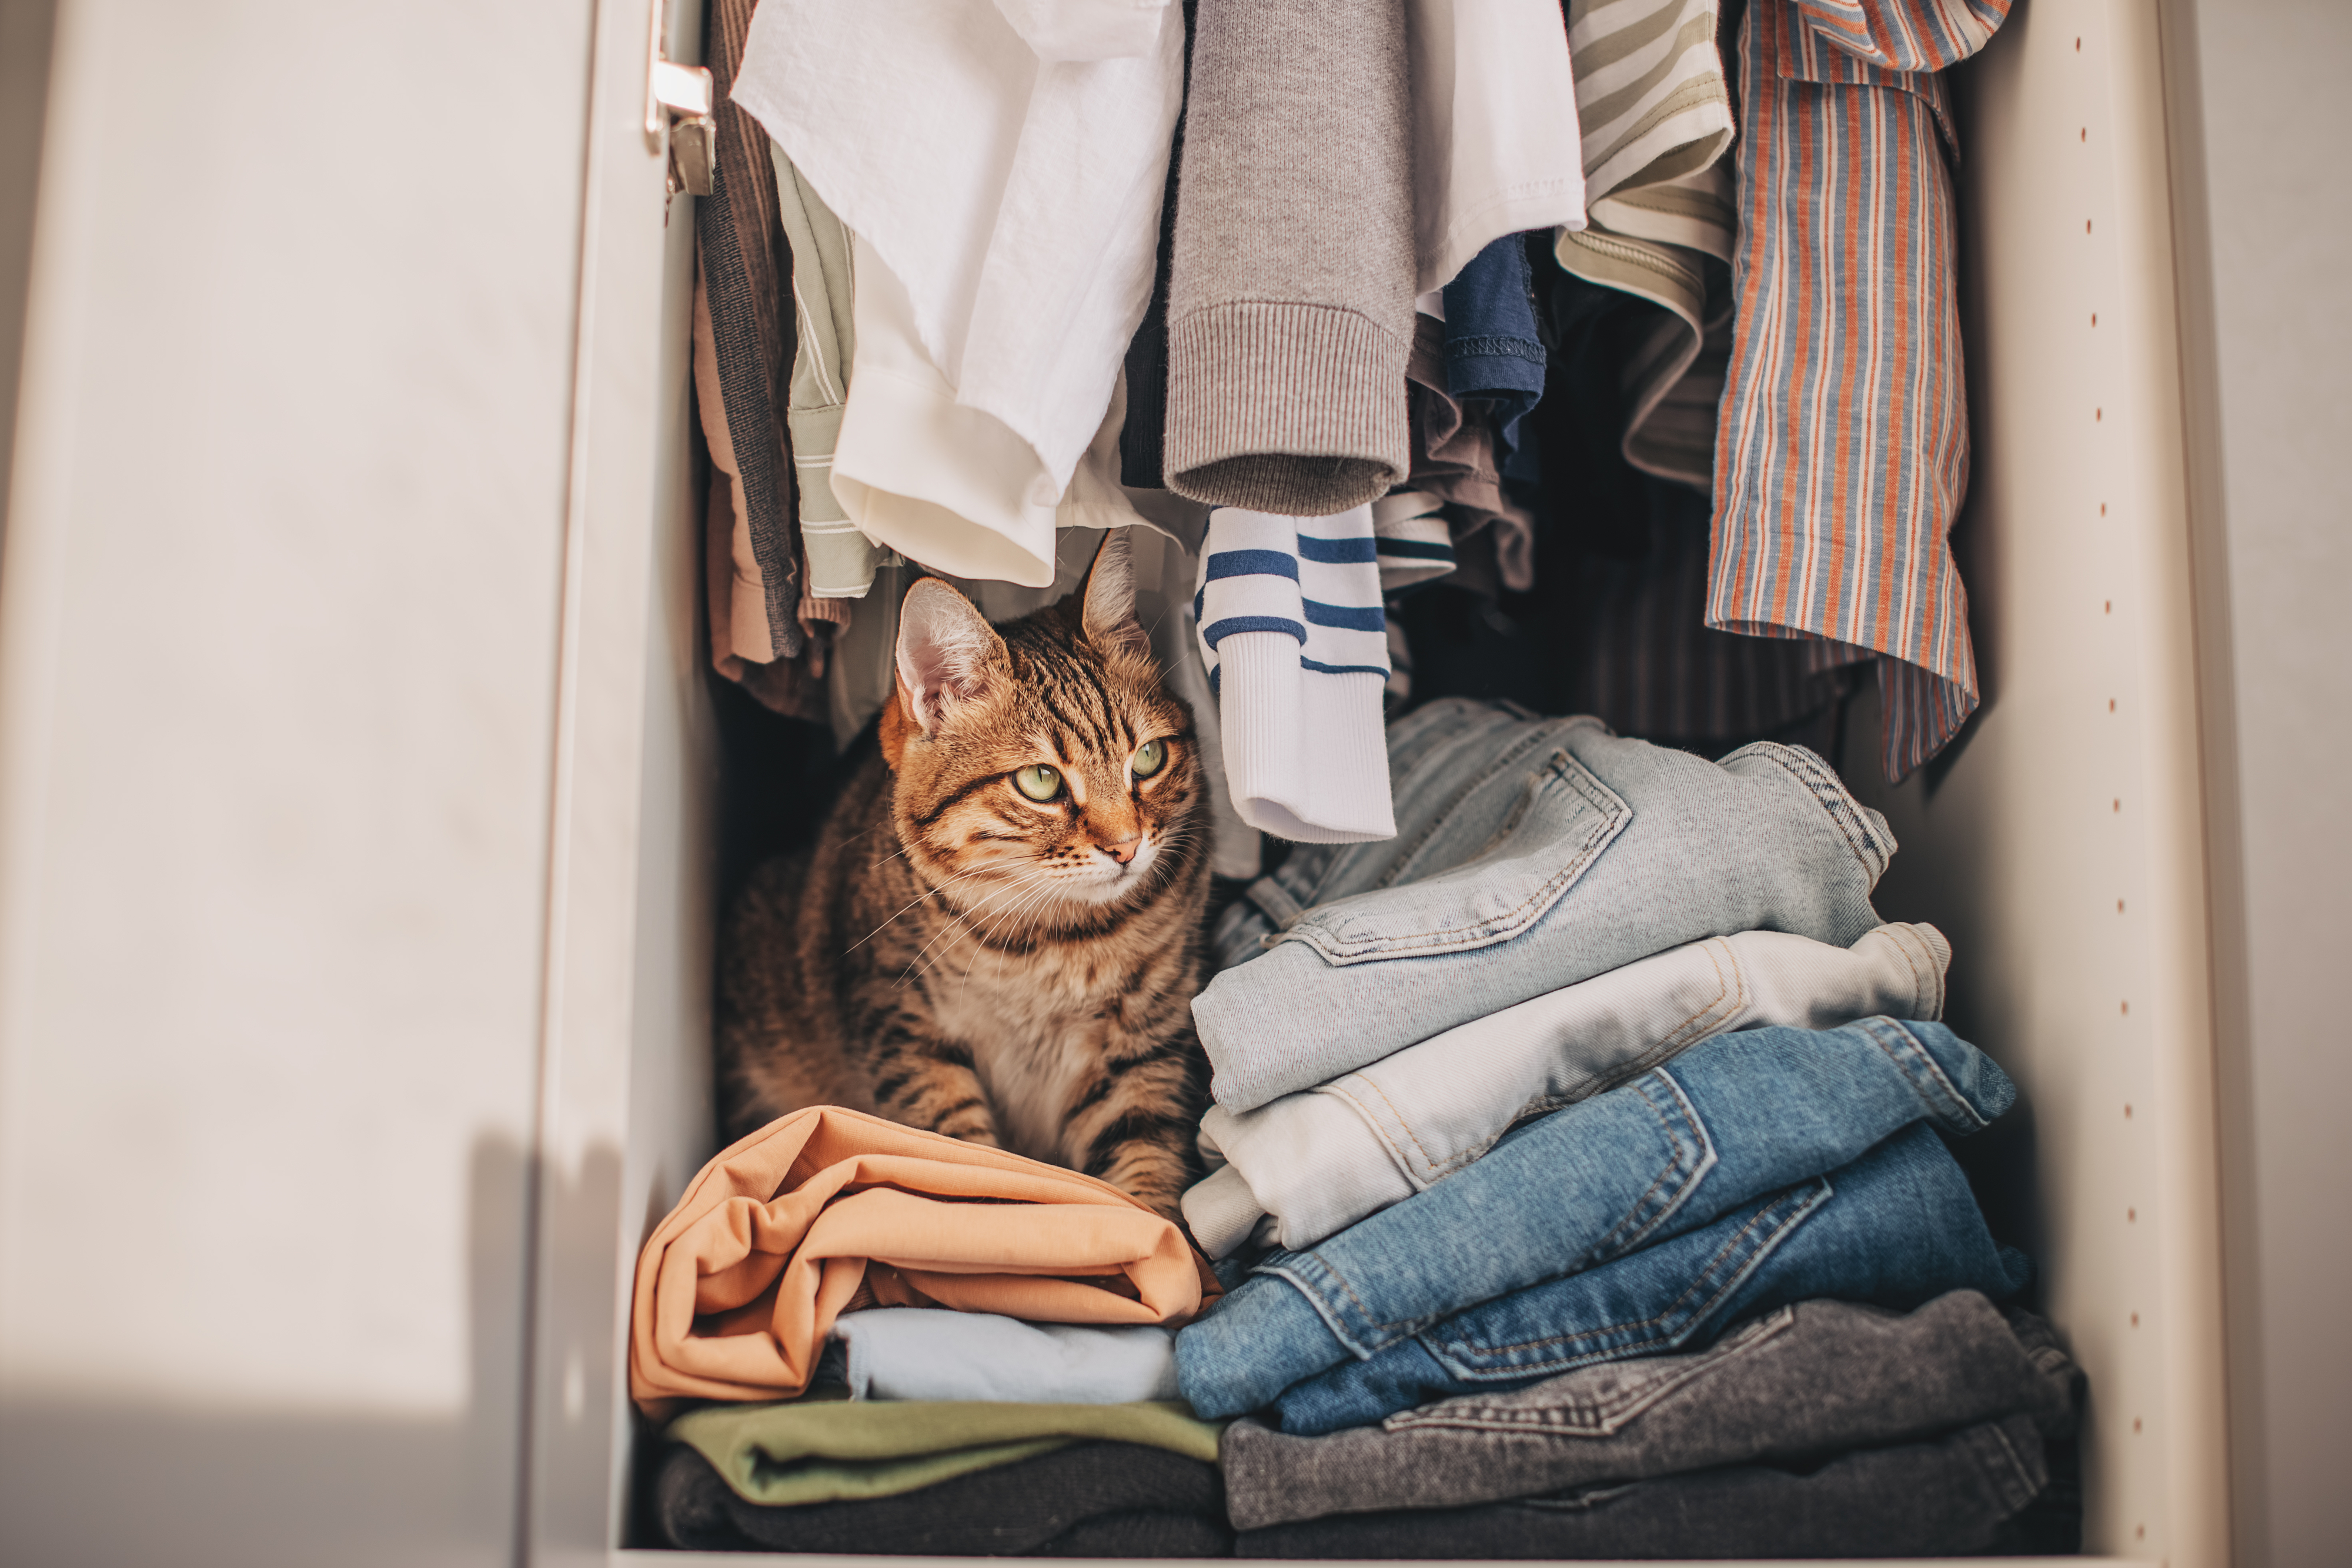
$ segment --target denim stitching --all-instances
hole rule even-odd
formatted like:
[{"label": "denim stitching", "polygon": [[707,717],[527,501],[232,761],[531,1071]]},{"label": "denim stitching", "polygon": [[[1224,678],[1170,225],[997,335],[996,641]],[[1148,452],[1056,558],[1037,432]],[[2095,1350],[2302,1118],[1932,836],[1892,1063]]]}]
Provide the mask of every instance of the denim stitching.
[{"label": "denim stitching", "polygon": [[[1656,1329],[1696,1293],[1706,1288],[1708,1278],[1759,1227],[1770,1222],[1770,1232],[1741,1263],[1732,1279],[1713,1292],[1706,1304],[1693,1311],[1685,1326],[1664,1343],[1670,1348],[1686,1339],[1729,1293],[1735,1292],[1800,1225],[1835,1195],[1826,1176],[1786,1191],[1757,1212],[1701,1270],[1681,1297],[1651,1318],[1632,1322],[1605,1325],[1506,1345],[1479,1347],[1462,1341],[1432,1343],[1426,1334],[1416,1335],[1452,1374],[1468,1380],[1552,1375],[1582,1365],[1622,1357],[1622,1346],[1601,1348],[1565,1360],[1470,1371],[1444,1358],[1448,1351],[1459,1357],[1496,1354]],[[1794,1206],[1782,1219],[1774,1217],[1788,1205]]]},{"label": "denim stitching", "polygon": [[1934,1015],[1939,1018],[1942,1010],[1942,977],[1934,963],[1932,952],[1911,927],[1897,927],[1890,925],[1880,929],[1887,931],[1912,973],[1914,988],[1914,1008],[1923,1009],[1932,1006]]},{"label": "denim stitching", "polygon": [[[1517,919],[1525,912],[1539,905],[1548,910],[1598,857],[1598,853],[1632,819],[1632,810],[1569,752],[1556,752],[1549,764],[1557,778],[1599,812],[1600,819],[1570,860],[1514,909],[1481,921],[1479,925],[1490,928]],[[1381,945],[1375,952],[1337,952],[1303,923],[1284,935],[1284,940],[1307,941],[1337,961],[1350,961],[1368,956],[1390,958],[1410,955],[1411,949],[1399,945],[1416,943],[1443,951],[1465,951],[1491,946],[1518,934],[1528,922],[1497,935],[1471,936],[1464,931],[1434,931],[1373,938]],[[1587,778],[1606,798],[1597,798],[1584,786]],[[1574,772],[1560,772],[1563,762]],[[1345,940],[1333,936],[1333,945]]]},{"label": "denim stitching", "polygon": [[[1716,952],[1719,946],[1729,958],[1729,972],[1740,981],[1741,1000],[1746,998],[1746,974],[1731,949],[1718,937],[1710,937],[1702,944],[1718,978],[1718,994],[1668,1031],[1658,1044],[1632,1061],[1602,1073],[1588,1074],[1580,1092],[1538,1096],[1526,1103],[1513,1119],[1513,1124],[1532,1115],[1580,1103],[1639,1077],[1681,1045],[1681,1033],[1720,1007],[1733,988],[1725,981],[1726,963]],[[1376,1093],[1421,1155],[1433,1181],[1475,1162],[1502,1136],[1499,1133],[1484,1139],[1475,1148],[1458,1152],[1441,1162],[1432,1157],[1421,1135],[1406,1114],[1370,1077],[1360,1072],[1347,1075],[1360,1078]],[[1369,1113],[1366,1118],[1402,1162],[1411,1162]]]},{"label": "denim stitching", "polygon": [[[1662,1071],[1654,1075],[1664,1081],[1681,1112],[1671,1122],[1659,1103],[1645,1092],[1638,1095],[1657,1120],[1669,1145],[1668,1164],[1628,1208],[1623,1218],[1583,1256],[1597,1263],[1613,1256],[1612,1246],[1636,1221],[1659,1190],[1688,1163],[1693,1167],[1672,1199],[1641,1224],[1619,1250],[1630,1250],[1646,1234],[1679,1208],[1697,1182],[1717,1162],[1703,1123],[1672,1079]],[[1339,1268],[1316,1250],[1292,1254],[1302,1261],[1294,1273],[1292,1264],[1263,1265],[1254,1271],[1281,1276],[1307,1297],[1344,1344],[1358,1349],[1357,1341],[1367,1334],[1390,1334],[1375,1351],[1449,1313],[1427,1313],[1394,1322],[1375,1317]],[[1692,1162],[1674,1122],[1681,1122],[1696,1131],[1701,1157]],[[1318,1285],[1325,1278],[1345,1294],[1355,1312],[1347,1314]],[[1317,1280],[1303,1278],[1310,1262]],[[1353,1320],[1346,1328],[1339,1322],[1342,1316]]]},{"label": "denim stitching", "polygon": [[[1441,1176],[1445,1174],[1443,1164],[1433,1157],[1417,1131],[1375,1081],[1358,1073],[1347,1075],[1360,1078],[1372,1093],[1378,1095],[1383,1104],[1387,1105],[1397,1124],[1412,1141],[1421,1156],[1420,1164],[1425,1169],[1435,1169]],[[1368,1117],[1373,1124],[1376,1130],[1396,1153],[1400,1159],[1410,1166],[1412,1163],[1389,1137],[1377,1117]]]},{"label": "denim stitching", "polygon": [[1615,1390],[1613,1396],[1593,1396],[1570,1403],[1517,1406],[1465,1403],[1470,1396],[1457,1396],[1436,1405],[1420,1406],[1389,1416],[1381,1424],[1390,1432],[1424,1428],[1479,1430],[1528,1435],[1613,1436],[1631,1419],[1700,1378],[1712,1375],[1728,1364],[1751,1354],[1779,1338],[1794,1322],[1794,1305],[1786,1305],[1748,1322],[1665,1376],[1639,1375],[1664,1363],[1625,1363],[1640,1380]]},{"label": "denim stitching", "polygon": [[[2004,1500],[2013,1508],[2022,1508],[2032,1501],[2039,1490],[2032,1481],[2030,1466],[2010,1439],[2004,1423],[1988,1423],[1987,1438],[2000,1448],[2000,1457],[2007,1461],[2007,1473],[1992,1478],[2002,1492]],[[1990,1464],[1985,1465],[1988,1471],[1994,1468]]]},{"label": "denim stitching", "polygon": [[[1846,841],[1850,852],[1874,881],[1885,871],[1887,859],[1865,819],[1859,817],[1859,808],[1840,780],[1822,779],[1799,749],[1774,742],[1758,742],[1743,747],[1720,760],[1725,767],[1738,758],[1752,755],[1779,766],[1811,794]],[[1874,852],[1865,854],[1865,844]]]},{"label": "denim stitching", "polygon": [[1877,834],[1840,778],[1815,755],[1802,748],[1767,742],[1786,754],[1782,762],[1805,777],[1822,808],[1850,836],[1858,832],[1871,852],[1864,864],[1874,865],[1874,876],[1884,872],[1890,859]]},{"label": "denim stitching", "polygon": [[1720,1005],[1732,989],[1725,977],[1727,957],[1730,974],[1738,978],[1741,1002],[1748,997],[1747,976],[1734,951],[1719,937],[1708,937],[1702,945],[1718,977],[1718,991],[1716,998],[1695,1011],[1664,1036],[1660,1050],[1675,1043],[1682,1033]]},{"label": "denim stitching", "polygon": [[[1291,1254],[1303,1262],[1297,1273],[1289,1263],[1257,1266],[1252,1272],[1270,1274],[1282,1278],[1307,1297],[1343,1344],[1367,1356],[1404,1338],[1419,1328],[1442,1320],[1444,1313],[1426,1313],[1394,1321],[1377,1320],[1342,1271],[1317,1250]],[[1339,1308],[1311,1281],[1300,1276],[1308,1263],[1318,1279],[1327,1278],[1353,1302],[1355,1322],[1367,1333],[1387,1333],[1389,1337],[1368,1348],[1358,1346],[1349,1329],[1339,1323]]]},{"label": "denim stitching", "polygon": [[[1389,873],[1364,892],[1380,891],[1394,885],[1397,878],[1404,874],[1416,856],[1469,796],[1492,779],[1522,761],[1528,752],[1540,747],[1549,733],[1540,729],[1524,733],[1469,779],[1437,809],[1409,845],[1404,847]],[[1451,755],[1451,747],[1440,755]]]},{"label": "denim stitching", "polygon": [[[1865,1036],[1883,1052],[1920,1098],[1932,1109],[1946,1113],[1940,1119],[1962,1135],[1982,1130],[1990,1123],[1957,1087],[1923,1043],[1898,1021],[1882,1017],[1857,1020]],[[1891,1029],[1899,1043],[1890,1043],[1883,1034]]]},{"label": "denim stitching", "polygon": [[[1704,1124],[1675,1082],[1662,1069],[1635,1082],[1634,1095],[1651,1111],[1669,1145],[1670,1160],[1612,1229],[1584,1254],[1595,1264],[1632,1249],[1683,1205],[1697,1184],[1717,1161]],[[1675,1195],[1644,1220],[1641,1215],[1663,1186],[1678,1177]],[[1676,1108],[1670,1113],[1643,1085],[1653,1079],[1664,1084]],[[1684,1152],[1683,1129],[1696,1132],[1699,1155],[1695,1160]],[[1629,1239],[1624,1233],[1640,1220]]]},{"label": "denim stitching", "polygon": [[[1619,1088],[1658,1066],[1683,1050],[1726,1030],[1719,1021],[1685,1040],[1681,1037],[1724,999],[1720,991],[1717,999],[1686,1019],[1655,1046],[1632,1061],[1602,1072],[1591,1075],[1578,1092],[1538,1097],[1521,1109],[1519,1119],[1581,1102]],[[1731,1016],[1735,1017],[1752,1001],[1744,967],[1720,936],[1705,939],[1712,959],[1715,948],[1720,945],[1730,957],[1730,969],[1740,984]],[[1723,965],[1717,961],[1718,977],[1723,973]]]},{"label": "denim stitching", "polygon": [[1783,1204],[1790,1202],[1795,1194],[1785,1194],[1760,1207],[1697,1273],[1680,1297],[1648,1319],[1602,1325],[1530,1340],[1499,1344],[1475,1345],[1465,1341],[1445,1341],[1446,1350],[1487,1356],[1543,1347],[1548,1345],[1654,1329],[1674,1317],[1694,1293],[1702,1290],[1727,1259],[1737,1254],[1748,1259],[1743,1270],[1752,1267],[1759,1255],[1740,1251],[1760,1228],[1780,1228],[1784,1222],[1774,1218]]}]

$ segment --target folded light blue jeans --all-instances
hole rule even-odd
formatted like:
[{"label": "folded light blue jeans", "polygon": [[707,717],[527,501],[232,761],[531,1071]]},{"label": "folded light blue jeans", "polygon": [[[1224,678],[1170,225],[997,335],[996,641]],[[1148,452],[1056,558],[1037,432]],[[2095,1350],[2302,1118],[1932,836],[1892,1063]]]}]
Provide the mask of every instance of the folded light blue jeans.
[{"label": "folded light blue jeans", "polygon": [[2023,1288],[2030,1273],[2023,1254],[1996,1247],[1957,1162],[1932,1130],[1916,1123],[1845,1166],[1742,1206],[1708,1225],[1583,1271],[1525,1289],[1443,1321],[1366,1360],[1346,1362],[1286,1390],[1276,1403],[1280,1430],[1311,1436],[1372,1423],[1433,1400],[1473,1392],[1499,1393],[1584,1366],[1702,1347],[1732,1322],[1797,1301],[1827,1298],[1908,1311],[1949,1291],[1972,1290],[1999,1301]]},{"label": "folded light blue jeans", "polygon": [[1764,742],[1717,761],[1617,737],[1593,718],[1534,719],[1508,707],[1447,698],[1419,708],[1390,727],[1388,740],[1397,838],[1357,844],[1301,846],[1221,920],[1215,942],[1221,971],[1192,1005],[1218,1103],[1238,1113],[1339,1077],[1453,1027],[1688,942],[1750,930],[1785,931],[1846,948],[1880,923],[1868,896],[1896,847],[1883,817],[1854,801],[1827,763],[1805,749]]},{"label": "folded light blue jeans", "polygon": [[1545,1281],[1585,1270],[1714,1222],[1741,1206],[1846,1166],[1896,1132],[1922,1121],[1960,1136],[1979,1131],[2013,1103],[2015,1088],[1998,1066],[1940,1024],[1874,1019],[1822,1031],[1775,1026],[1715,1037],[1633,1082],[1517,1128],[1475,1165],[1303,1251],[1271,1251],[1211,1313],[1178,1333],[1176,1353],[1181,1392],[1203,1418],[1237,1415],[1269,1405],[1289,1385],[1351,1359],[1368,1359],[1452,1315]]}]

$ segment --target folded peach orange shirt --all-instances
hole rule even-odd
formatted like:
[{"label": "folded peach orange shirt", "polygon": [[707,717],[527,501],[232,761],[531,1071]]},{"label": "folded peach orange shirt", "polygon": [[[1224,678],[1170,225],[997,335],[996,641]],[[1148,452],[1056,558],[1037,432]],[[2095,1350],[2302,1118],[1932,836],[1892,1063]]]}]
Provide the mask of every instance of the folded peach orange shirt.
[{"label": "folded peach orange shirt", "polygon": [[635,1280],[630,1362],[631,1395],[649,1415],[661,1416],[673,1399],[772,1400],[803,1393],[835,1319],[863,1291],[881,1305],[938,1305],[1050,1322],[1174,1324],[1192,1318],[1218,1290],[1208,1265],[1176,1226],[1105,1182],[1059,1167],[835,1106],[796,1111],[724,1150],[704,1167],[644,1246]]}]

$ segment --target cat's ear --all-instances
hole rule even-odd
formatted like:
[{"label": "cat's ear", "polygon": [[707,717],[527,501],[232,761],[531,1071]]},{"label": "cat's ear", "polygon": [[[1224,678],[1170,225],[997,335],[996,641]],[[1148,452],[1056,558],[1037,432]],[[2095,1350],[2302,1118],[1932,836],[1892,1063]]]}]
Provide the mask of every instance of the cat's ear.
[{"label": "cat's ear", "polygon": [[1131,548],[1127,527],[1108,528],[1090,566],[1082,590],[1081,627],[1087,641],[1105,654],[1118,652],[1149,656],[1149,641],[1138,620]]},{"label": "cat's ear", "polygon": [[1005,644],[977,608],[958,590],[938,578],[921,578],[909,589],[901,605],[896,656],[898,695],[904,720],[927,737],[935,733],[944,716],[957,704],[979,696],[993,676],[1009,672]]}]

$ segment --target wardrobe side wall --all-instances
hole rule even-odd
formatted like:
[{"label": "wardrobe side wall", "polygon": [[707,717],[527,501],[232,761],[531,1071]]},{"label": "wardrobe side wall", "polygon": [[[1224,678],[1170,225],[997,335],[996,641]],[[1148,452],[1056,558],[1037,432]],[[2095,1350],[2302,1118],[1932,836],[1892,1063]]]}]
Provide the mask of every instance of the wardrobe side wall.
[{"label": "wardrobe side wall", "polygon": [[2018,9],[1963,78],[1962,278],[1974,450],[1969,507],[1955,537],[1969,593],[1985,706],[1954,747],[1899,790],[1874,787],[1903,845],[1878,898],[1887,917],[1933,919],[1954,939],[1951,1022],[2016,1076],[2023,1096],[1977,1163],[1995,1220],[2021,1233],[2042,1270],[2036,1292],[2089,1375],[2092,1396],[2084,1445],[2087,1551],[2217,1564],[2227,1552],[2202,820],[2160,62],[2150,8],[2099,0],[2037,0]]},{"label": "wardrobe side wall", "polygon": [[682,0],[599,6],[585,187],[571,486],[563,527],[564,570],[543,1056],[536,1295],[526,1397],[531,1430],[521,1457],[528,1495],[526,1560],[538,1564],[602,1563],[615,1540],[626,1539],[632,1409],[626,1393],[626,1335],[633,1263],[643,1238],[712,1151],[709,1066],[714,818],[721,790],[710,702],[702,522],[693,465],[690,324],[697,202],[665,196],[666,141],[645,131],[649,9],[659,6],[664,56],[681,64],[698,60],[704,5]]}]

